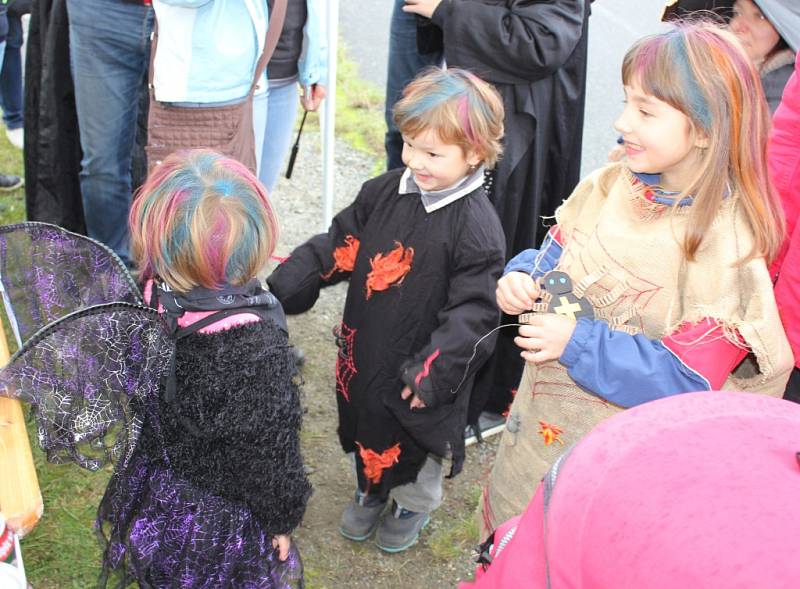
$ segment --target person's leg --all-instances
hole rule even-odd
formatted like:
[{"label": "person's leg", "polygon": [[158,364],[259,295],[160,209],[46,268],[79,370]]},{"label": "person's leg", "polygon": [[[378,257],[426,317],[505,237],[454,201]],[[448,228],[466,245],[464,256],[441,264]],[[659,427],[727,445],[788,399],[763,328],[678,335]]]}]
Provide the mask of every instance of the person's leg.
[{"label": "person's leg", "polygon": [[138,108],[138,89],[147,70],[153,14],[151,8],[118,0],[67,0],[70,36],[70,54],[82,151],[83,155],[80,178],[87,230],[90,236],[106,244],[128,262],[128,239],[127,218],[131,197],[131,162]]},{"label": "person's leg", "polygon": [[404,551],[417,542],[420,533],[430,520],[429,514],[441,505],[443,497],[443,473],[442,462],[440,458],[429,455],[422,467],[415,482],[393,488],[389,496],[393,499],[391,510],[385,515],[377,529],[375,542],[380,549],[392,553]]},{"label": "person's leg", "polygon": [[267,189],[269,194],[272,195],[283,168],[292,138],[292,133],[297,113],[298,101],[298,87],[296,83],[292,83],[268,89],[266,126],[263,138],[262,151],[259,163],[259,179]]},{"label": "person's leg", "polygon": [[422,467],[415,482],[406,484],[392,489],[390,496],[399,506],[410,511],[430,513],[441,505],[443,498],[443,492],[442,488],[443,476],[442,459],[429,455]]},{"label": "person's leg", "polygon": [[393,105],[400,99],[404,87],[425,67],[442,64],[442,54],[437,52],[421,55],[417,48],[417,34],[416,15],[401,11],[405,0],[396,0],[391,19],[385,107],[385,118],[387,129],[385,137],[385,146],[387,162],[387,169],[402,167],[402,138],[393,121]]},{"label": "person's leg", "polygon": [[380,498],[367,494],[358,488],[357,464],[355,453],[349,453],[352,475],[356,485],[355,495],[347,505],[342,515],[340,523],[340,533],[345,537],[354,541],[363,541],[369,538],[374,531],[386,506],[386,502]]},{"label": "person's leg", "polygon": [[9,31],[4,52],[4,57],[0,74],[0,105],[3,111],[3,120],[8,130],[21,129],[23,125],[23,88],[21,54],[23,39],[22,25],[19,17],[9,16]]},{"label": "person's leg", "polygon": [[268,107],[268,92],[264,92],[253,96],[253,128],[255,143],[255,156],[257,167],[256,175],[259,176],[261,171],[261,162],[267,121]]},{"label": "person's leg", "polygon": [[[17,176],[0,173],[0,191],[4,192],[14,190],[22,186],[23,184],[23,180]],[[3,65],[3,58],[5,51],[6,41],[2,41],[0,44],[0,70]]]}]

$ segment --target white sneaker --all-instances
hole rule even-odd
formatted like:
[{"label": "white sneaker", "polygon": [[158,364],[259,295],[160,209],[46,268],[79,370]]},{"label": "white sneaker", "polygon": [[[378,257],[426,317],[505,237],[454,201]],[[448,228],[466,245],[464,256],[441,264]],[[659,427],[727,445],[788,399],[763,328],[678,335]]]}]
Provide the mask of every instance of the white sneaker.
[{"label": "white sneaker", "polygon": [[8,139],[11,144],[21,150],[24,148],[24,128],[20,127],[15,129],[6,129],[6,134]]}]

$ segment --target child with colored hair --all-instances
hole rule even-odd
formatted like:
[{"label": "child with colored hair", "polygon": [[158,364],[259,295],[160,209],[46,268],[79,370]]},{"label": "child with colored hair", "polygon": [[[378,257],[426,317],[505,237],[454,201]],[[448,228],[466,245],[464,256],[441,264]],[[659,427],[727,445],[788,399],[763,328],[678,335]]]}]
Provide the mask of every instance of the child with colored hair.
[{"label": "child with colored hair", "polygon": [[527,362],[482,504],[484,533],[524,509],[540,479],[562,451],[600,421],[622,409],[678,393],[731,389],[781,395],[792,365],[791,351],[779,320],[767,264],[777,254],[783,234],[782,209],[768,178],[765,158],[769,113],[757,73],[734,35],[708,24],[693,24],[642,39],[629,50],[621,67],[626,104],[615,126],[624,139],[627,161],[600,169],[584,180],[557,211],[557,223],[538,250],[526,250],[511,260],[498,284],[497,303],[506,313],[524,314],[516,342]]},{"label": "child with colored hair", "polygon": [[[2,228],[3,284],[9,294],[12,323],[28,330],[20,350],[0,374],[0,392],[28,401],[37,420],[40,443],[51,461],[72,461],[93,471],[110,461],[116,466],[98,509],[96,528],[104,546],[103,571],[98,585],[189,588],[212,587],[256,587],[284,589],[302,584],[302,564],[289,536],[302,519],[311,489],[304,473],[298,437],[302,413],[284,315],[276,298],[261,288],[256,275],[266,264],[277,239],[277,222],[262,185],[242,164],[205,149],[168,156],[147,179],[130,210],[132,253],[145,289],[143,295],[119,258],[100,243],[50,225],[26,224]],[[30,337],[31,316],[48,324]],[[30,314],[25,303],[36,300],[36,314]]]},{"label": "child with colored hair", "polygon": [[504,262],[504,239],[499,220],[484,191],[484,168],[494,166],[500,154],[503,129],[503,104],[492,87],[466,71],[431,69],[408,85],[394,115],[404,138],[403,157],[406,168],[394,170],[366,182],[353,203],[338,214],[326,234],[317,235],[295,250],[267,281],[288,313],[301,313],[312,307],[323,287],[350,280],[342,323],[335,333],[339,350],[336,368],[340,442],[345,452],[354,454],[357,485],[355,496],[342,515],[340,532],[349,539],[363,542],[377,529],[376,544],[388,553],[410,548],[442,499],[442,458],[451,459],[451,477],[461,470],[464,458],[463,434],[473,375],[491,351],[493,339],[480,340],[496,327],[499,315],[493,293]]},{"label": "child with colored hair", "polygon": [[[153,171],[130,209],[132,256],[145,283],[145,298],[162,311],[177,340],[172,383],[168,381],[150,422],[146,421],[130,467],[113,477],[100,507],[101,524],[110,531],[105,563],[116,569],[124,562],[143,586],[169,581],[177,586],[251,586],[283,588],[302,581],[302,568],[289,536],[301,521],[311,489],[303,471],[299,445],[301,414],[298,389],[293,381],[296,371],[280,304],[260,284],[255,275],[265,267],[277,241],[278,224],[264,188],[242,164],[210,151],[200,150],[172,155]],[[110,555],[121,553],[126,557],[116,562]]]}]

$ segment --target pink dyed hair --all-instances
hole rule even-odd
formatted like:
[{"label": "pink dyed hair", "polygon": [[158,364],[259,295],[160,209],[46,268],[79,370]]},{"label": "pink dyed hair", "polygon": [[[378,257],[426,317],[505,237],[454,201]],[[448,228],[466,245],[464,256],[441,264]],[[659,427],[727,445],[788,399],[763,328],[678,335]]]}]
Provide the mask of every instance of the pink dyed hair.
[{"label": "pink dyed hair", "polygon": [[427,130],[435,131],[442,142],[460,146],[465,154],[474,151],[489,169],[493,168],[502,153],[501,139],[504,133],[504,110],[502,100],[496,90],[489,84],[468,71],[456,68],[428,68],[404,88],[403,98],[395,104],[393,116],[399,130],[404,134],[412,138]]},{"label": "pink dyed hair", "polygon": [[671,31],[641,39],[626,54],[622,67],[622,80],[625,85],[638,84],[644,92],[668,104],[690,118],[691,133],[704,137],[708,145],[703,150],[700,165],[690,185],[685,187],[682,196],[691,195],[695,197],[684,247],[688,260],[692,260],[730,188],[737,195],[754,233],[754,246],[740,261],[762,256],[772,260],[781,246],[784,230],[782,207],[769,178],[766,160],[770,116],[758,74],[735,35],[708,22],[678,23]]},{"label": "pink dyed hair", "polygon": [[132,257],[143,279],[157,276],[178,292],[185,292],[196,286],[217,288],[226,283],[236,285],[245,283],[265,267],[275,247],[278,234],[278,223],[264,188],[250,171],[238,162],[210,150],[192,150],[172,154],[155,168],[134,198],[129,217]]}]

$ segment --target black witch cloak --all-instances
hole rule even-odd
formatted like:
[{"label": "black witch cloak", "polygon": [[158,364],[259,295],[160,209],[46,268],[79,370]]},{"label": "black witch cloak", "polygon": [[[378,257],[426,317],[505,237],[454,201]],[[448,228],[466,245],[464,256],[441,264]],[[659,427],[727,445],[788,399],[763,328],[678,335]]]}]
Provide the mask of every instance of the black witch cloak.
[{"label": "black witch cloak", "polygon": [[[589,0],[443,0],[430,19],[442,30],[445,60],[448,66],[467,69],[494,85],[502,97],[505,109],[504,153],[495,172],[489,196],[500,218],[506,237],[506,252],[509,257],[541,243],[547,231],[547,220],[578,183],[580,171],[587,59]],[[475,392],[470,412],[470,422],[475,423],[488,398],[488,408],[499,413],[506,409],[522,373],[522,362],[513,341],[514,330],[503,330],[498,340],[495,356],[476,378]],[[418,36],[432,35],[429,28],[418,28]]]},{"label": "black witch cloak", "polygon": [[[385,497],[391,488],[414,481],[428,453],[452,458],[451,476],[460,471],[464,456],[463,434],[473,374],[490,353],[495,339],[490,334],[499,319],[494,290],[503,266],[504,254],[502,228],[482,186],[442,207],[427,213],[419,193],[400,194],[398,190],[403,169],[396,169],[365,183],[355,201],[336,216],[327,234],[319,234],[294,250],[268,279],[270,289],[289,314],[303,313],[314,304],[322,287],[350,279],[341,327],[336,332],[339,355],[337,362],[337,394],[340,442],[345,452],[355,452],[360,490]],[[399,393],[407,385],[422,398],[427,407],[413,411]]]}]

